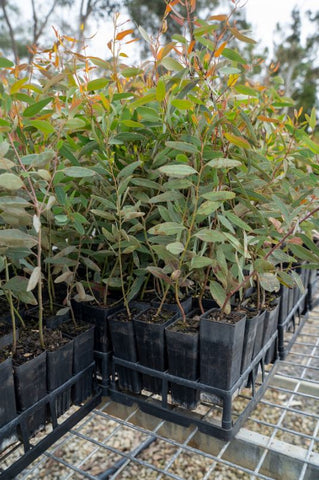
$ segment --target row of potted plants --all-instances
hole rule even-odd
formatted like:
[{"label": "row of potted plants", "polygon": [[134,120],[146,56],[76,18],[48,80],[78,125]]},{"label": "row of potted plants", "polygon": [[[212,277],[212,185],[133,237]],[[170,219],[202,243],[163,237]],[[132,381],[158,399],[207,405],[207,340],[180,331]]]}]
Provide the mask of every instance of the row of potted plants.
[{"label": "row of potted plants", "polygon": [[[272,296],[282,286],[304,288],[298,265],[306,260],[309,269],[318,267],[319,250],[313,239],[318,223],[317,175],[319,147],[309,129],[314,131],[316,124],[315,109],[309,117],[299,110],[291,119],[282,110],[293,102],[283,95],[279,79],[273,78],[270,85],[262,85],[248,76],[260,67],[254,59],[250,64],[233,46],[235,40],[251,43],[251,39],[237,29],[230,16],[221,15],[204,20],[188,18],[189,36],[175,36],[164,46],[160,37],[153,40],[143,33],[144,39],[150,43],[153,59],[145,62],[142,68],[129,67],[123,60],[122,44],[131,41],[132,32],[116,24],[114,38],[109,44],[111,59],[107,61],[74,53],[69,38],[61,36],[52,49],[38,54],[32,67],[24,65],[14,66],[9,60],[1,58],[0,119],[0,214],[1,294],[9,312],[13,335],[12,347],[4,355],[16,360],[19,349],[24,348],[24,359],[32,358],[55,342],[53,333],[44,327],[44,318],[55,313],[54,304],[59,302],[58,315],[71,315],[74,321],[87,321],[95,325],[95,350],[106,353],[111,349],[111,336],[115,355],[132,360],[152,359],[154,367],[161,369],[159,356],[163,349],[153,337],[151,325],[163,334],[167,318],[166,305],[174,304],[181,321],[167,331],[167,338],[174,337],[175,331],[189,332],[196,343],[200,315],[201,351],[212,349],[205,342],[212,342],[211,321],[204,317],[206,301],[213,300],[218,307],[215,320],[233,324],[234,342],[239,352],[243,350],[241,335],[248,327],[254,330],[258,321],[236,321],[244,314],[271,308]],[[206,363],[207,374],[227,361],[221,333],[218,360]],[[197,313],[190,319],[182,299],[197,297]],[[151,300],[154,308],[136,314],[142,303]],[[259,347],[250,339],[245,347],[255,355]],[[19,313],[36,305],[36,313],[24,317]],[[142,386],[158,392],[159,385],[149,385],[144,375]],[[30,331],[36,331],[38,340],[29,346]],[[106,319],[122,307],[126,310],[116,318]],[[222,375],[221,388],[228,388],[227,374]],[[255,288],[255,295],[247,301],[247,290]],[[135,340],[126,344],[124,330]],[[45,366],[39,374],[44,386]],[[237,371],[243,367],[238,356]],[[175,340],[168,340],[168,346],[175,344]],[[118,375],[124,379],[128,371]],[[189,344],[183,351],[191,351]]]}]

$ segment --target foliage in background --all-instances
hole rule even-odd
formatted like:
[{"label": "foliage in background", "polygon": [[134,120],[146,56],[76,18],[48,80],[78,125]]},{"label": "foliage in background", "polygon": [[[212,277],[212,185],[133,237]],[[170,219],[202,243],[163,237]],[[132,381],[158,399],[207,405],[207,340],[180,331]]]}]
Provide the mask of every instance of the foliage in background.
[{"label": "foliage in background", "polygon": [[298,111],[302,106],[303,112],[309,115],[313,106],[318,107],[318,100],[319,66],[316,62],[319,45],[319,36],[318,32],[319,22],[319,11],[313,15],[308,11],[308,18],[314,27],[314,33],[309,33],[304,43],[302,38],[303,34],[302,24],[299,11],[296,7],[292,13],[291,33],[283,40],[282,39],[285,34],[281,26],[277,24],[277,33],[280,38],[280,43],[276,45],[274,54],[275,62],[278,62],[278,69],[277,74],[282,78],[283,84],[283,88],[286,94],[295,100],[295,107]]}]

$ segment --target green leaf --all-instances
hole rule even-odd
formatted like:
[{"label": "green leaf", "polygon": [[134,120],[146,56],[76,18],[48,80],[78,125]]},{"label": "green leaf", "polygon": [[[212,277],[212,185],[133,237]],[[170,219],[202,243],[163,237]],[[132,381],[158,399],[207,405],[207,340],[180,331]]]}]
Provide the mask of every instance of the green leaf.
[{"label": "green leaf", "polygon": [[300,238],[302,239],[305,246],[316,255],[319,256],[319,249],[317,245],[308,237],[304,234],[299,234]]},{"label": "green leaf", "polygon": [[316,126],[316,107],[313,107],[311,113],[310,119],[309,122],[309,126],[310,126],[312,130],[314,130]]},{"label": "green leaf", "polygon": [[233,134],[226,132],[224,134],[228,141],[233,144],[241,148],[248,149],[250,148],[250,144],[249,143],[245,138],[237,136]]},{"label": "green leaf", "polygon": [[90,211],[95,215],[108,220],[115,221],[115,216],[109,212],[105,210],[93,209]]},{"label": "green leaf", "polygon": [[204,268],[208,266],[213,264],[213,260],[210,258],[203,256],[196,256],[192,258],[190,266],[193,269],[199,269]]},{"label": "green leaf", "polygon": [[131,181],[132,184],[138,186],[161,191],[163,190],[163,187],[158,183],[154,181],[150,180],[146,178],[140,177],[133,177]]},{"label": "green leaf", "polygon": [[119,179],[124,177],[125,178],[129,176],[133,173],[135,169],[141,165],[141,163],[140,161],[136,161],[124,167],[119,173],[117,177]]},{"label": "green leaf", "polygon": [[172,148],[172,149],[184,152],[192,153],[194,154],[198,153],[198,148],[194,145],[186,142],[176,141],[168,141],[165,143],[167,147]]},{"label": "green leaf", "polygon": [[183,35],[179,34],[174,34],[173,36],[172,34],[172,39],[177,41],[183,44],[187,44],[187,40]]},{"label": "green leaf", "polygon": [[252,44],[256,44],[256,41],[246,36],[240,32],[235,28],[230,28],[230,30],[235,37],[236,38],[241,41],[245,42],[246,43]]},{"label": "green leaf", "polygon": [[133,67],[127,67],[121,71],[121,75],[125,77],[125,78],[129,78],[134,77],[144,72],[145,71],[139,68]]},{"label": "green leaf", "polygon": [[182,178],[190,175],[197,174],[197,171],[192,167],[188,165],[182,164],[177,164],[173,165],[166,165],[159,168],[159,171],[171,177]]},{"label": "green leaf", "polygon": [[274,265],[266,260],[262,259],[257,259],[254,263],[254,269],[259,273],[270,272],[274,270]]},{"label": "green leaf", "polygon": [[188,110],[192,108],[193,107],[193,103],[192,102],[188,100],[183,100],[175,99],[171,101],[171,105],[180,110]]},{"label": "green leaf", "polygon": [[221,308],[223,305],[226,299],[226,293],[224,289],[218,282],[214,281],[210,281],[209,288],[210,288],[210,292],[213,298],[219,306]]},{"label": "green leaf", "polygon": [[158,102],[159,102],[163,101],[166,95],[166,86],[164,80],[161,78],[160,78],[157,85],[156,90],[156,98]]},{"label": "green leaf", "polygon": [[10,247],[14,248],[17,247],[21,247],[32,248],[37,244],[37,240],[33,237],[17,229],[4,229],[0,231],[0,246]]},{"label": "green leaf", "polygon": [[54,128],[48,121],[42,120],[33,120],[28,122],[28,125],[35,127],[36,129],[40,131],[46,136],[51,135],[49,134],[55,133],[55,129]]},{"label": "green leaf", "polygon": [[38,284],[41,278],[41,268],[37,266],[37,267],[34,268],[28,282],[27,288],[27,292],[29,292],[33,290]]},{"label": "green leaf", "polygon": [[20,208],[18,207],[25,208],[31,205],[28,201],[21,197],[15,196],[2,196],[4,197],[0,197],[0,209],[13,208]]},{"label": "green leaf", "polygon": [[16,175],[11,173],[2,173],[4,174],[0,174],[0,188],[6,189],[7,190],[14,191],[18,190],[23,187],[23,183],[21,179]]},{"label": "green leaf", "polygon": [[260,273],[258,275],[261,287],[265,290],[269,292],[276,292],[280,290],[280,284],[278,279],[276,275],[272,273]]},{"label": "green leaf", "polygon": [[32,154],[26,155],[21,157],[21,160],[24,165],[31,166],[39,168],[43,168],[44,167],[54,158],[55,154],[56,153],[52,150],[47,150],[38,154]]},{"label": "green leaf", "polygon": [[148,44],[152,44],[152,42],[148,34],[143,28],[144,27],[139,26],[138,29],[140,33],[144,39]]},{"label": "green leaf", "polygon": [[169,179],[165,184],[165,189],[168,190],[183,190],[188,188],[192,186],[194,184],[189,180],[184,179],[186,178],[182,178],[178,179]]},{"label": "green leaf", "polygon": [[85,265],[90,269],[98,273],[101,271],[100,267],[90,259],[91,258],[80,256],[81,260],[84,264]]},{"label": "green leaf", "polygon": [[291,256],[279,249],[276,250],[275,249],[271,255],[272,259],[273,258],[277,261],[281,263],[284,262],[290,262],[290,263],[295,261],[295,258]]},{"label": "green leaf", "polygon": [[142,123],[131,120],[121,120],[123,121],[119,122],[127,127],[132,128],[144,128],[144,125]]},{"label": "green leaf", "polygon": [[184,245],[180,242],[172,242],[174,243],[169,243],[166,247],[167,250],[174,255],[178,255],[182,252],[184,251]]},{"label": "green leaf", "polygon": [[98,66],[103,69],[105,70],[109,70],[110,68],[110,63],[106,61],[101,59],[98,57],[97,57],[92,56],[88,57],[94,65]]},{"label": "green leaf", "polygon": [[76,130],[82,129],[86,126],[86,122],[82,119],[77,117],[75,117],[67,120],[65,124],[65,128],[66,128],[73,131]]},{"label": "green leaf", "polygon": [[244,85],[236,85],[235,88],[236,91],[241,94],[249,96],[258,97],[258,92],[252,88],[248,86]]},{"label": "green leaf", "polygon": [[184,67],[175,59],[171,57],[166,57],[162,59],[161,64],[162,65],[168,70],[171,71],[180,71],[184,70]]},{"label": "green leaf", "polygon": [[212,230],[206,229],[201,229],[192,236],[194,236],[205,242],[210,243],[219,242],[223,242],[225,241],[225,237],[223,233],[219,231]]},{"label": "green leaf", "polygon": [[83,167],[79,167],[75,166],[73,167],[68,167],[63,170],[62,170],[65,174],[66,175],[73,178],[78,178],[91,177],[97,174],[93,170]]},{"label": "green leaf", "polygon": [[52,101],[52,98],[47,98],[45,99],[44,99],[31,105],[24,110],[23,115],[23,116],[28,117],[30,117],[35,115],[38,113],[47,105]]},{"label": "green leaf", "polygon": [[302,294],[306,293],[305,292],[305,288],[303,284],[302,280],[300,276],[296,271],[292,270],[291,273],[291,275],[295,283],[299,289]]},{"label": "green leaf", "polygon": [[55,215],[55,220],[58,225],[63,225],[67,224],[69,220],[67,215],[59,214],[57,215]]},{"label": "green leaf", "polygon": [[319,144],[310,139],[308,136],[304,135],[302,138],[302,143],[308,147],[313,153],[318,154],[319,154]]},{"label": "green leaf", "polygon": [[288,287],[292,288],[294,285],[294,281],[290,275],[284,271],[278,271],[278,276],[282,284]]},{"label": "green leaf", "polygon": [[297,245],[291,244],[290,247],[291,252],[299,259],[309,261],[310,263],[319,261],[319,258],[315,255],[309,250],[300,245]]},{"label": "green leaf", "polygon": [[249,232],[253,231],[252,230],[250,226],[236,215],[233,213],[229,211],[225,211],[224,213],[231,223]]},{"label": "green leaf", "polygon": [[184,197],[180,192],[176,191],[168,191],[153,197],[149,200],[149,203],[154,204],[158,203],[167,202],[177,201],[183,199]]},{"label": "green leaf", "polygon": [[10,68],[14,66],[14,63],[8,59],[3,57],[0,57],[0,68]]},{"label": "green leaf", "polygon": [[206,201],[202,203],[198,209],[197,214],[197,215],[201,215],[208,216],[215,212],[221,205],[221,203],[219,202]]},{"label": "green leaf", "polygon": [[109,79],[103,78],[99,78],[88,82],[87,87],[87,89],[88,91],[95,90],[103,89],[106,85],[107,86],[110,81]]},{"label": "green leaf", "polygon": [[[146,137],[142,134],[137,132],[129,131],[131,132],[121,132],[117,134],[114,138],[114,140],[118,141],[124,144],[125,142],[132,141],[144,141]],[[112,141],[109,142],[112,144]]]},{"label": "green leaf", "polygon": [[237,62],[241,64],[247,64],[247,62],[239,53],[232,49],[226,48],[225,47],[221,55],[228,59],[232,61]]},{"label": "green leaf", "polygon": [[27,278],[20,276],[16,276],[12,277],[2,286],[3,290],[10,291],[15,292],[13,293],[25,292],[28,284],[28,282]]},{"label": "green leaf", "polygon": [[158,267],[149,266],[145,269],[148,271],[154,276],[163,280],[169,284],[173,284],[171,280],[166,273],[162,269]]},{"label": "green leaf", "polygon": [[240,161],[227,158],[217,158],[209,161],[206,165],[215,168],[224,168],[229,169],[237,167],[241,165],[241,163]]},{"label": "green leaf", "polygon": [[156,225],[157,226],[151,227],[148,231],[148,233],[152,235],[172,235],[177,234],[185,230],[184,226],[178,223],[174,222],[164,222],[164,223]]},{"label": "green leaf", "polygon": [[201,195],[204,199],[212,201],[224,201],[233,199],[237,195],[233,192],[227,191],[218,191],[214,192],[208,192]]},{"label": "green leaf", "polygon": [[144,276],[140,275],[142,276],[137,277],[134,281],[127,296],[127,300],[130,301],[134,299],[138,294],[141,290],[141,288],[143,284],[145,279]]}]

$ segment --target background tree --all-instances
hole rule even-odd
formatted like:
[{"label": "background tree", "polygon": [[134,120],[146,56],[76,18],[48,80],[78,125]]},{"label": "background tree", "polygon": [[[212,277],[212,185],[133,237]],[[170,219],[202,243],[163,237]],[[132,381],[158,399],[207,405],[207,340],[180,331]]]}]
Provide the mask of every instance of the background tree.
[{"label": "background tree", "polygon": [[316,61],[319,44],[319,10],[313,17],[310,12],[307,13],[309,21],[314,25],[314,33],[308,35],[304,43],[302,40],[303,27],[299,10],[296,7],[292,12],[291,32],[286,37],[282,26],[277,24],[277,33],[281,39],[279,44],[275,45],[274,62],[279,64],[279,68],[277,74],[282,77],[286,96],[292,97],[295,101],[294,108],[298,110],[303,106],[303,116],[306,112],[309,116],[313,106],[318,105],[319,69],[319,65]]},{"label": "background tree", "polygon": [[[79,48],[83,43],[85,35],[88,29],[91,18],[98,21],[107,17],[111,17],[114,10],[119,8],[121,4],[121,0],[51,0],[45,3],[40,0],[28,0],[22,10],[20,0],[0,0],[0,49],[5,55],[14,56],[15,63],[19,63],[20,59],[32,59],[35,49],[41,44],[52,41],[49,34],[52,33],[51,25],[55,25],[57,29],[72,36],[78,40]],[[21,18],[25,18],[25,9],[31,10],[31,20],[27,21],[21,22]]]}]

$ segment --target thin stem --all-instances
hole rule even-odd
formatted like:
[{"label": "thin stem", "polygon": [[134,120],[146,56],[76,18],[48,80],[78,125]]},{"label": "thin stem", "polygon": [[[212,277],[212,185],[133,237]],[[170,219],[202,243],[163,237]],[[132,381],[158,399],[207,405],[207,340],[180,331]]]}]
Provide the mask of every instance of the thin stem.
[{"label": "thin stem", "polygon": [[[8,294],[7,298],[9,303],[11,320],[12,322],[12,335],[13,335],[12,352],[15,353],[16,351],[17,342],[16,329],[15,312],[14,310],[12,294],[10,290],[8,290]],[[5,256],[5,272],[6,282],[10,281],[9,280],[9,271],[7,259]]]},{"label": "thin stem", "polygon": [[176,281],[175,286],[175,296],[176,302],[181,313],[183,322],[185,325],[186,321],[186,315],[184,310],[179,299],[178,292],[178,281]]},{"label": "thin stem", "polygon": [[171,285],[166,285],[166,288],[163,295],[159,306],[156,312],[155,316],[158,316],[160,313],[162,309],[163,305],[165,302],[170,286]]}]

